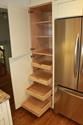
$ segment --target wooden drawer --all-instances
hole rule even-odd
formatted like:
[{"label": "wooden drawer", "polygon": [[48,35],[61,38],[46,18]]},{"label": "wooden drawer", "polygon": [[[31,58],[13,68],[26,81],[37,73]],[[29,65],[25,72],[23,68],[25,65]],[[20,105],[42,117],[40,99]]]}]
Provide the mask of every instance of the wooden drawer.
[{"label": "wooden drawer", "polygon": [[45,60],[40,59],[42,60],[36,60],[32,62],[32,66],[38,68],[48,70],[50,70],[51,72],[52,68],[52,61],[48,60],[43,59]]},{"label": "wooden drawer", "polygon": [[36,99],[32,97],[29,97],[25,103],[24,101],[24,104],[22,106],[23,108],[29,111],[38,117],[40,117],[46,110],[47,112],[48,107],[49,109],[51,105],[51,100],[50,102],[48,98],[45,102],[44,100],[43,102]]},{"label": "wooden drawer", "polygon": [[30,75],[30,79],[33,81],[40,83],[47,86],[51,84],[52,82],[52,74],[50,73],[38,70],[38,71]]},{"label": "wooden drawer", "polygon": [[52,55],[52,49],[46,48],[48,49],[43,49],[34,51],[33,54],[38,55],[48,56],[51,57]]},{"label": "wooden drawer", "polygon": [[50,97],[51,95],[51,87],[42,85],[37,83],[33,83],[28,89],[27,87],[27,93],[32,96],[42,101],[44,101]]}]

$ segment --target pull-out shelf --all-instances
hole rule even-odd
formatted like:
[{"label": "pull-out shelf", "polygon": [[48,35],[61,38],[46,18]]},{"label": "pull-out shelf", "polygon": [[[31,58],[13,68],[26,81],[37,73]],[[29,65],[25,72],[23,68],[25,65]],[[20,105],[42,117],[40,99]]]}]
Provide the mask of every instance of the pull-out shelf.
[{"label": "pull-out shelf", "polygon": [[37,61],[33,61],[32,64],[33,67],[39,68],[47,70],[50,70],[51,72],[52,68],[52,61],[48,60],[35,60]]},{"label": "pull-out shelf", "polygon": [[52,24],[52,20],[44,20],[46,21],[42,20],[44,21],[40,21],[33,23],[36,24]]},{"label": "pull-out shelf", "polygon": [[33,54],[39,55],[52,56],[52,49],[51,49],[47,48],[49,49],[45,49],[33,51]]},{"label": "pull-out shelf", "polygon": [[33,81],[40,83],[47,86],[51,84],[52,80],[52,74],[47,72],[38,70],[38,71],[33,73],[33,74],[30,75],[30,79]]},{"label": "pull-out shelf", "polygon": [[51,87],[49,86],[45,86],[37,83],[33,83],[28,89],[27,87],[27,93],[32,96],[42,101],[44,101],[51,96]]},{"label": "pull-out shelf", "polygon": [[51,106],[51,102],[50,99],[46,99],[48,100],[42,102],[42,101],[37,100],[39,99],[35,99],[35,98],[30,96],[27,100],[28,101],[24,102],[24,104],[22,106],[23,108],[29,111],[34,114],[38,117],[40,117],[46,110],[47,112],[47,108],[48,110]]}]

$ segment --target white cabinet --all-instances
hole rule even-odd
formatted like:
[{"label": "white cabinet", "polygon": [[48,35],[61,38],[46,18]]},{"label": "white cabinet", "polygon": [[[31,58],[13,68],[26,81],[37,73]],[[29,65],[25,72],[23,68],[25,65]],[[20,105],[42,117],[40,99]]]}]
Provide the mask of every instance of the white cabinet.
[{"label": "white cabinet", "polygon": [[52,2],[52,0],[30,0],[30,6],[35,6],[43,4],[50,2]]},{"label": "white cabinet", "polygon": [[11,115],[9,103],[9,100],[6,101],[0,104],[0,125],[13,125]]},{"label": "white cabinet", "polygon": [[23,55],[27,53],[29,53],[29,49],[28,48],[29,45],[28,38],[30,36],[26,35],[28,34],[28,30],[27,26],[28,28],[28,24],[27,21],[28,23],[27,13],[27,9],[23,8],[22,7],[18,5],[18,6],[13,5],[9,5],[8,8],[9,25],[10,29],[10,33],[11,45],[12,57],[18,57]]},{"label": "white cabinet", "polygon": [[72,17],[75,16],[81,16],[83,12],[83,1],[81,0],[54,0],[53,3],[53,17],[56,18]]},{"label": "white cabinet", "polygon": [[4,117],[1,109],[1,105],[0,107],[0,125],[4,125]]},{"label": "white cabinet", "polygon": [[[27,87],[28,73],[29,75],[31,70],[30,53],[30,47],[31,49],[30,44],[31,44],[30,41],[30,32],[29,34],[30,27],[29,20],[29,16],[27,12],[27,9],[23,7],[22,7],[19,5],[9,5],[8,8],[8,13],[9,21],[10,31],[11,47],[12,54],[12,58],[10,58],[10,67],[12,82],[13,90],[14,94],[15,104],[16,109],[20,107],[26,98],[25,89]],[[19,87],[19,92],[18,90]]]}]

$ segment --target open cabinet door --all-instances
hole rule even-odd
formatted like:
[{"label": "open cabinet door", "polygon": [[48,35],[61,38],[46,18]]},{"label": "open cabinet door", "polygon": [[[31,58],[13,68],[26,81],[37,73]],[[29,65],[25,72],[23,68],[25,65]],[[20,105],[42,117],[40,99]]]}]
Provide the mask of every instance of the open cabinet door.
[{"label": "open cabinet door", "polygon": [[12,53],[12,57],[17,57],[27,53],[30,51],[29,46],[29,41],[28,36],[29,38],[28,33],[29,28],[28,25],[28,10],[24,8],[19,5],[20,6],[15,5],[11,5],[9,6],[8,7],[8,11],[9,21],[10,35],[11,43]]},{"label": "open cabinet door", "polygon": [[26,98],[26,94],[25,90],[27,86],[28,80],[28,76],[31,70],[30,63],[31,65],[30,58],[30,43],[29,36],[30,36],[28,31],[29,29],[29,27],[28,22],[29,24],[27,9],[25,9],[25,8],[13,5],[9,5],[11,6],[8,6],[9,25],[10,29],[10,36],[11,44],[12,58],[10,58],[10,67],[12,82],[13,89],[15,102],[15,107],[18,108],[19,108],[25,99]]}]

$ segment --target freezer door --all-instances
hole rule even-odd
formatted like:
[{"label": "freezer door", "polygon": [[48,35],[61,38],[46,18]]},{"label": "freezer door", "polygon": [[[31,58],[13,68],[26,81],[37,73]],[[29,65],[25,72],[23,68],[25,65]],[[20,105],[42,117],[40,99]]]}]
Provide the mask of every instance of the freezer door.
[{"label": "freezer door", "polygon": [[57,93],[58,97],[57,95],[57,98],[55,93],[55,98],[57,101],[56,100],[54,111],[57,113],[59,113],[77,122],[82,125],[83,125],[83,114],[82,116],[83,112],[83,95],[81,95],[75,92],[75,94],[73,91],[69,91],[64,89],[59,89]]},{"label": "freezer door", "polygon": [[79,77],[78,87],[78,91],[83,92],[83,16],[82,19],[82,27],[81,40],[80,42],[81,46],[81,55],[80,58],[81,56],[80,60],[80,64]]},{"label": "freezer door", "polygon": [[55,21],[55,84],[56,84],[69,88],[73,89],[77,89],[78,72],[78,68],[79,62],[78,60],[79,56],[80,37],[81,31],[81,19],[80,17],[74,18],[64,19],[60,19]]}]

